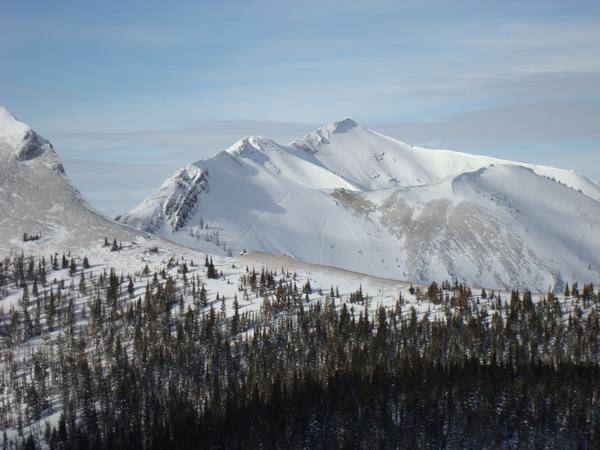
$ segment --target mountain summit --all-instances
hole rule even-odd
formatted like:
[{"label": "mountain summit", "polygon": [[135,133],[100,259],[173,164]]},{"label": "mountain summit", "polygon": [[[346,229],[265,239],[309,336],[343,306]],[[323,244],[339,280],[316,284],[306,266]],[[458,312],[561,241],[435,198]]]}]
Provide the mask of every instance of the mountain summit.
[{"label": "mountain summit", "polygon": [[0,155],[5,159],[29,160],[43,155],[47,157],[47,163],[51,164],[56,170],[62,172],[63,168],[58,157],[54,152],[52,146],[49,142],[38,135],[27,125],[15,118],[6,107],[0,105]]},{"label": "mountain summit", "polygon": [[289,254],[304,261],[339,267],[378,276],[422,282],[444,279],[457,279],[471,284],[493,287],[513,287],[519,282],[546,292],[548,288],[560,288],[565,281],[596,279],[600,265],[600,242],[593,236],[600,225],[600,186],[572,171],[444,150],[431,150],[412,146],[359,125],[350,118],[327,125],[286,145],[261,137],[247,137],[212,157],[198,161],[177,172],[164,183],[159,190],[120,218],[122,222],[196,248],[227,253],[250,250]]},{"label": "mountain summit", "polygon": [[339,121],[330,123],[327,127],[331,130],[331,133],[343,133],[349,131],[359,125],[352,119],[347,117]]},{"label": "mountain summit", "polygon": [[[19,121],[4,107],[0,105],[0,236],[0,253],[7,253],[12,250],[37,251],[58,251],[81,250],[102,242],[105,237],[132,240],[142,236],[142,233],[107,219],[90,208],[66,177],[61,160],[47,140],[40,136],[27,125]],[[39,240],[24,242],[23,237],[25,235],[40,235]]]}]

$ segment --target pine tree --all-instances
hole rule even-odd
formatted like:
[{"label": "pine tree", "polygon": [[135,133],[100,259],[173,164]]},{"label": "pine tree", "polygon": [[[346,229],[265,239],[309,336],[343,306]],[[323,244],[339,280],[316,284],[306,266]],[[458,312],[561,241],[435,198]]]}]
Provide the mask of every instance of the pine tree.
[{"label": "pine tree", "polygon": [[115,270],[111,268],[109,276],[109,285],[106,291],[106,296],[107,304],[111,305],[114,307],[116,307],[119,291],[119,281],[117,276]]},{"label": "pine tree", "polygon": [[211,256],[208,266],[207,271],[207,277],[212,279],[216,279],[219,278],[219,275],[214,266],[213,261]]},{"label": "pine tree", "polygon": [[571,292],[571,296],[578,298],[579,298],[579,293],[578,284],[579,283],[575,282],[572,285]]},{"label": "pine tree", "polygon": [[49,329],[52,329],[54,324],[54,320],[56,312],[55,301],[55,295],[52,289],[50,291],[46,311],[46,318]]},{"label": "pine tree", "polygon": [[[225,319],[226,315],[226,307],[225,296],[221,296],[220,301],[221,302],[220,309],[221,318],[224,319]],[[218,303],[219,299],[219,294],[217,291],[217,295],[216,300]]]},{"label": "pine tree", "polygon": [[76,264],[74,258],[71,258],[69,266],[69,273],[71,277],[75,275],[77,269]]},{"label": "pine tree", "polygon": [[80,273],[79,288],[80,293],[83,295],[87,294],[86,293],[86,285],[84,272],[83,269]]},{"label": "pine tree", "polygon": [[135,290],[133,281],[131,277],[129,277],[129,281],[127,290],[130,298],[133,298],[134,294],[134,290]]},{"label": "pine tree", "polygon": [[236,335],[239,331],[240,322],[240,318],[239,311],[240,307],[238,302],[237,295],[235,295],[233,304],[234,312],[231,323],[231,333],[232,335]]},{"label": "pine tree", "polygon": [[207,293],[205,287],[205,286],[202,282],[201,288],[199,294],[199,300],[202,307],[206,307],[208,303],[207,297]]}]

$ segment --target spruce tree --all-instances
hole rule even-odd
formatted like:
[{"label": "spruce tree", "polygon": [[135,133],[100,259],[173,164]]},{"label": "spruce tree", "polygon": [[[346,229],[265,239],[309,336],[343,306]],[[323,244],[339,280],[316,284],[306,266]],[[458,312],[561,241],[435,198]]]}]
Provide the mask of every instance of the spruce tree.
[{"label": "spruce tree", "polygon": [[71,277],[74,276],[77,270],[77,267],[74,258],[71,258],[69,266],[69,273]]}]

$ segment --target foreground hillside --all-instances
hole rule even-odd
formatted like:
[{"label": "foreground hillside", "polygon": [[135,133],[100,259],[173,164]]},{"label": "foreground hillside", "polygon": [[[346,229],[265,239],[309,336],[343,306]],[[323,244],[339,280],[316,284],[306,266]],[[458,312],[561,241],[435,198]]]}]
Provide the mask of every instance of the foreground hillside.
[{"label": "foreground hillside", "polygon": [[146,253],[141,261],[136,247],[125,241],[121,250],[104,252],[119,255],[120,267],[76,255],[10,257],[0,261],[0,423],[5,441],[31,448],[216,448],[386,447],[517,447],[591,448],[600,437],[600,393],[597,381],[600,371],[600,298],[593,286],[570,286],[563,295],[470,290],[467,286],[447,282],[419,287],[296,262],[301,270],[271,269],[286,259],[264,255],[266,267],[251,264],[262,261],[263,255],[248,255],[236,259],[172,257],[162,249]]},{"label": "foreground hillside", "polygon": [[430,150],[414,147],[362,127],[349,119],[331,124],[285,146],[259,136],[244,138],[227,150],[183,168],[166,181],[158,191],[118,220],[129,225],[199,249],[204,249],[208,242],[219,246],[223,255],[247,250],[289,254],[304,261],[343,268],[377,276],[424,283],[441,279],[457,279],[473,285],[506,288],[520,286],[544,292],[550,289],[561,290],[569,280],[597,280],[600,266],[600,186],[570,171],[442,150]]}]

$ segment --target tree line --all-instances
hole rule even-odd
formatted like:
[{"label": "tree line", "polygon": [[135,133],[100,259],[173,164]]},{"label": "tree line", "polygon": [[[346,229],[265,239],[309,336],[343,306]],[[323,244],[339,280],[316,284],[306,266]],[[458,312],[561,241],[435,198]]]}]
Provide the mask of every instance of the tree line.
[{"label": "tree line", "polygon": [[[377,308],[362,287],[344,297],[332,285],[328,291],[315,290],[308,279],[302,284],[294,273],[246,268],[228,314],[225,296],[206,290],[205,279],[222,276],[207,257],[202,273],[190,270],[194,262],[170,261],[175,270],[122,274],[109,267],[93,273],[78,264],[67,280],[52,280],[52,271],[70,268],[70,256],[34,260],[21,255],[0,263],[0,289],[21,292],[19,306],[1,316],[0,427],[23,430],[14,444],[27,448],[75,449],[82,448],[172,448],[438,447],[593,448],[600,440],[600,356],[599,323],[600,297],[591,284],[565,299],[550,294],[535,302],[529,292],[473,294],[468,286],[446,282],[413,288],[414,302],[399,294],[394,306]],[[27,427],[55,411],[61,412],[55,425]],[[239,304],[262,298],[259,310],[241,314]],[[24,350],[37,339],[45,343]],[[142,290],[134,287],[145,280]]]}]

